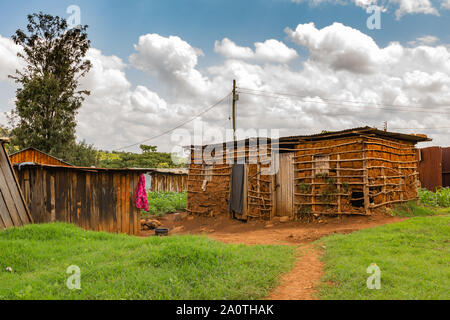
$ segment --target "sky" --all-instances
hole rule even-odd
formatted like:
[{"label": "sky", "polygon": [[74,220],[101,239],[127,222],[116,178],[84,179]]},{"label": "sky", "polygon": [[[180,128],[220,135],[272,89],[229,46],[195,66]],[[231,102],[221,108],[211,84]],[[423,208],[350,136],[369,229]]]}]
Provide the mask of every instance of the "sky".
[{"label": "sky", "polygon": [[[92,45],[86,57],[94,64],[92,70],[81,82],[81,87],[92,91],[77,114],[77,138],[102,149],[137,151],[140,142],[157,146],[161,151],[171,151],[175,145],[193,143],[194,129],[201,125],[207,142],[217,142],[226,139],[225,130],[230,128],[232,79],[237,81],[239,96],[237,104],[237,126],[248,134],[263,134],[265,130],[278,129],[280,135],[308,134],[364,126],[383,127],[384,120],[392,131],[427,134],[434,142],[420,144],[450,146],[450,0],[252,0],[242,1],[226,0],[118,1],[27,1],[13,2],[0,0],[0,124],[7,125],[6,113],[13,109],[16,86],[7,76],[23,65],[16,55],[20,49],[10,39],[17,28],[26,28],[26,14],[40,11],[70,19],[69,6],[76,5],[80,11],[80,23],[89,25],[88,32]],[[373,29],[374,11],[366,12],[373,4],[379,8],[379,25]]]}]

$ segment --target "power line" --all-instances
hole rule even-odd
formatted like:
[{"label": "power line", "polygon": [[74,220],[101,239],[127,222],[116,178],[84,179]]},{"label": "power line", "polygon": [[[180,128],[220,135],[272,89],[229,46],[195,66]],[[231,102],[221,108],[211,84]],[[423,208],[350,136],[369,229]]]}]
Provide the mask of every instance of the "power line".
[{"label": "power line", "polygon": [[[253,89],[239,88],[242,89],[238,92],[245,94],[273,98],[289,99],[296,98],[304,102],[327,104],[348,107],[361,107],[343,104],[342,102],[348,103],[359,104],[363,104],[375,106],[374,108],[387,110],[394,111],[417,112],[421,112],[439,114],[446,114],[450,115],[450,112],[440,112],[432,111],[428,109],[421,108],[418,106],[392,105],[386,104],[381,104],[370,102],[358,101],[340,100],[324,98],[320,97],[320,99],[328,102],[319,101],[313,100],[307,100],[303,99],[311,96],[304,96],[295,94],[283,93],[279,93]],[[398,109],[400,108],[407,108],[405,109]],[[283,97],[287,96],[291,98]]]},{"label": "power line", "polygon": [[134,146],[139,145],[154,139],[158,138],[171,132],[181,127],[190,122],[191,122],[200,116],[204,114],[212,109],[217,106],[227,98],[229,97],[231,93],[228,93],[227,95],[215,103],[196,115],[188,120],[174,127],[159,134],[149,138],[136,143],[134,143],[130,145],[116,149],[116,151],[123,150],[127,149]]}]

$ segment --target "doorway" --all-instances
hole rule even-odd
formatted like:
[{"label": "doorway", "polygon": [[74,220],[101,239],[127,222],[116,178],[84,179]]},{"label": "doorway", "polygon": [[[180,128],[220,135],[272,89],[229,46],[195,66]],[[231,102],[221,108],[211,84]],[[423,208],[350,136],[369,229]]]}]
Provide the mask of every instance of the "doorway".
[{"label": "doorway", "polygon": [[283,153],[279,154],[279,162],[278,171],[276,174],[276,209],[275,216],[285,216],[294,217],[294,166],[293,161],[294,153],[290,152],[288,153]]}]

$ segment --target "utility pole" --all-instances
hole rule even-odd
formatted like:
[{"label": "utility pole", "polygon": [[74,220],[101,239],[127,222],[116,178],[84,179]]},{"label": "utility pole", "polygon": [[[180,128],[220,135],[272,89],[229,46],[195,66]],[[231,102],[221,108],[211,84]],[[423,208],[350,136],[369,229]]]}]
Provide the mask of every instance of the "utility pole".
[{"label": "utility pole", "polygon": [[236,81],[234,78],[233,82],[232,101],[232,110],[233,128],[233,138],[235,142],[236,140],[236,101],[238,100],[238,96],[236,93]]}]

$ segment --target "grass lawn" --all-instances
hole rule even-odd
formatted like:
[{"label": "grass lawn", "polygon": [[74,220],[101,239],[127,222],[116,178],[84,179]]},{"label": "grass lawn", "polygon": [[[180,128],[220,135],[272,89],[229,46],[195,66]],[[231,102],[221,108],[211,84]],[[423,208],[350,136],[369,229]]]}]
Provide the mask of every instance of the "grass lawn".
[{"label": "grass lawn", "polygon": [[[292,268],[295,257],[295,248],[288,246],[252,246],[224,244],[201,236],[182,236],[139,238],[130,236],[86,231],[71,225],[60,223],[33,225],[0,231],[0,299],[253,299],[264,298],[277,284],[280,274],[288,271]],[[81,270],[81,290],[69,290],[65,284],[70,274],[66,274],[66,269],[71,265],[78,265]],[[6,267],[11,267],[13,272],[6,271]]]},{"label": "grass lawn", "polygon": [[[325,276],[319,290],[319,296],[323,299],[450,299],[450,216],[415,217],[402,222],[359,231],[348,235],[335,235],[320,239],[318,243],[326,247],[323,259],[325,263]],[[366,285],[366,280],[371,275],[365,272],[370,263],[375,263],[381,270],[381,289],[369,290]],[[440,208],[441,213],[449,212]]]}]

